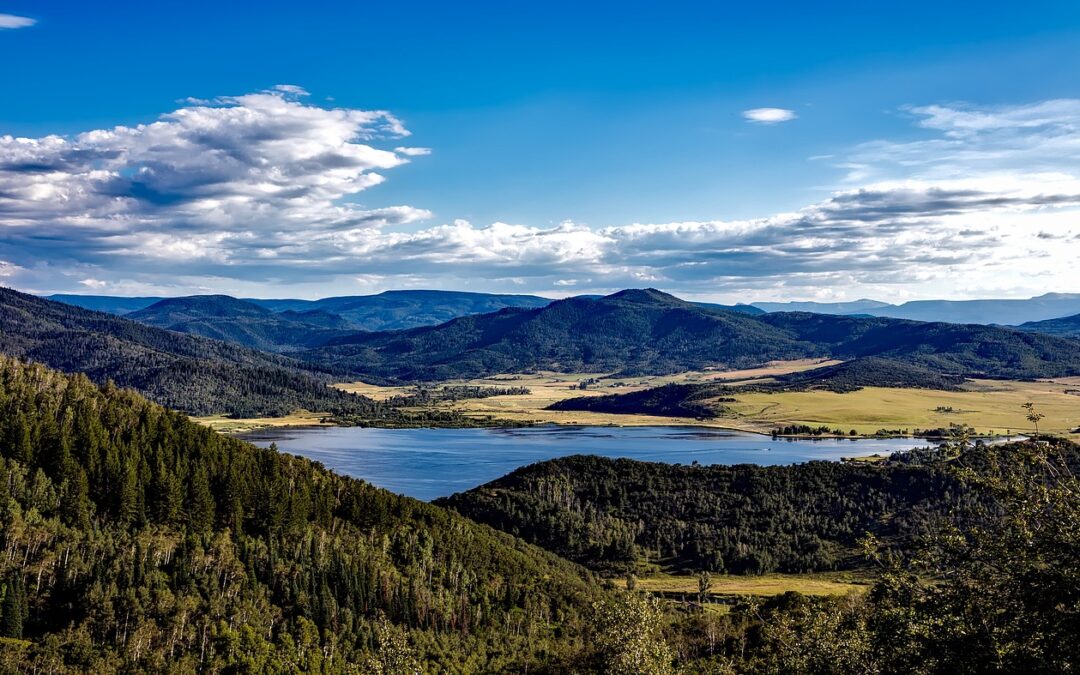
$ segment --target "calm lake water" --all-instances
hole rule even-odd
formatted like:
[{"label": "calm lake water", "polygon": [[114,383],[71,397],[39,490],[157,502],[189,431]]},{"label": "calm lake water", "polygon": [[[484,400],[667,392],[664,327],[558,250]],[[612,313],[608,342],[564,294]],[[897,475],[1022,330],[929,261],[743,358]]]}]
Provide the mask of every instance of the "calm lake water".
[{"label": "calm lake water", "polygon": [[836,460],[846,456],[888,453],[917,446],[920,442],[907,439],[862,439],[787,440],[740,432],[683,427],[582,427],[546,426],[515,429],[388,429],[344,427],[274,429],[249,432],[240,437],[264,447],[275,442],[279,450],[313,459],[340,473],[362,479],[389,490],[427,501],[463,491],[500,477],[522,466],[556,457],[577,454],[673,463],[729,464],[748,463],[765,465],[798,463],[810,460]]}]

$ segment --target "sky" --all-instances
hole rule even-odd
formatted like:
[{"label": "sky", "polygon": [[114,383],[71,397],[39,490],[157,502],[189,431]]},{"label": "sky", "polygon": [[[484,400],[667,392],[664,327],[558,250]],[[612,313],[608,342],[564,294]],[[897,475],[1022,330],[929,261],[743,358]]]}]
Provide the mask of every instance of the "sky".
[{"label": "sky", "polygon": [[818,300],[1022,297],[1080,289],[1080,2],[922,2],[737,3],[705,2],[384,3],[0,2],[0,238],[0,284],[27,291],[128,295],[230,294],[247,297],[322,297],[415,288],[542,294],[553,297],[651,286],[691,299],[724,302]]}]

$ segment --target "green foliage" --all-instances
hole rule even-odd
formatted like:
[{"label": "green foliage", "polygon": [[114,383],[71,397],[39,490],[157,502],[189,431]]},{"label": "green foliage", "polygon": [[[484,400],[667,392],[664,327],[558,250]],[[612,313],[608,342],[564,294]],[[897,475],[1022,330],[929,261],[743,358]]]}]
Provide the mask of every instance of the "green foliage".
[{"label": "green foliage", "polygon": [[416,662],[427,672],[514,672],[547,664],[572,664],[582,653],[582,636],[601,591],[585,571],[540,550],[444,510],[333,474],[314,463],[219,435],[126,390],[96,386],[83,375],[65,376],[40,366],[0,358],[0,632],[29,642],[0,640],[5,671],[188,672],[357,672],[355,664],[378,663],[390,673]]},{"label": "green foliage", "polygon": [[1080,485],[1073,472],[1078,456],[1077,446],[1058,442],[1048,447],[1031,443],[973,450],[951,463],[966,485],[987,497],[962,520],[941,520],[909,552],[877,554],[884,573],[867,597],[800,604],[795,610],[766,616],[760,655],[766,672],[877,673],[1066,673],[1077,669],[1080,643]]},{"label": "green foliage", "polygon": [[926,515],[964,507],[967,498],[955,478],[940,465],[917,465],[815,462],[792,466],[686,466],[575,456],[534,464],[488,484],[437,502],[598,570],[625,570],[644,557],[680,570],[759,574],[775,571],[802,572],[844,569],[862,565],[855,544],[867,530],[894,541],[912,535],[925,524]]},{"label": "green foliage", "polygon": [[595,603],[594,631],[592,643],[597,653],[597,671],[613,675],[667,675],[674,672],[672,666],[674,657],[663,637],[663,631],[667,622],[662,605],[653,597],[627,592]]}]

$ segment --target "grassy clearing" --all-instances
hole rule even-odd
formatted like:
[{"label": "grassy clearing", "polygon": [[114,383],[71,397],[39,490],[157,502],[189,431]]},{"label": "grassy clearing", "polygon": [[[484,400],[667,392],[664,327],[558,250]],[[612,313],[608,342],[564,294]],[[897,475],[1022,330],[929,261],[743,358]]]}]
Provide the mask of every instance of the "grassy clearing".
[{"label": "grassy clearing", "polygon": [[967,424],[981,433],[1029,432],[1034,431],[1020,405],[1031,400],[1046,417],[1040,427],[1044,433],[1066,434],[1080,425],[1080,395],[1066,393],[1077,385],[1055,381],[982,381],[972,382],[965,391],[951,392],[909,389],[865,388],[855,392],[840,394],[826,391],[740,394],[736,396],[737,402],[725,404],[736,419],[770,428],[789,424],[826,425],[868,434],[880,429],[946,428],[952,423]]},{"label": "grassy clearing", "polygon": [[[758,369],[722,372],[690,372],[664,376],[606,379],[603,373],[569,374],[545,372],[450,382],[446,385],[523,386],[531,389],[528,395],[501,396],[439,403],[440,407],[472,416],[493,416],[500,419],[578,425],[687,425],[728,428],[767,433],[773,428],[790,424],[825,425],[870,435],[880,429],[947,428],[950,423],[967,424],[981,433],[1032,432],[1020,404],[1032,400],[1046,417],[1041,426],[1044,433],[1067,434],[1080,425],[1080,377],[1030,382],[978,380],[968,385],[965,391],[951,392],[911,389],[869,388],[842,394],[827,391],[737,394],[735,403],[724,403],[725,415],[709,421],[646,415],[625,415],[579,411],[549,411],[544,408],[557,401],[572,397],[631,392],[674,382],[720,381],[733,385],[766,380],[772,376],[809,369],[834,362],[804,360],[773,363]],[[380,387],[360,382],[338,385],[341,389],[381,399],[408,392],[410,387]],[[570,387],[595,378],[585,391]]]},{"label": "grassy clearing", "polygon": [[[553,403],[570,397],[625,393],[672,383],[721,381],[733,384],[809,369],[837,362],[807,359],[793,361],[773,362],[758,368],[736,371],[694,371],[662,376],[645,376],[607,379],[608,373],[566,373],[544,372],[525,374],[505,374],[479,379],[447,381],[439,386],[520,386],[530,389],[529,395],[514,395],[441,402],[436,407],[457,411],[470,416],[491,416],[506,420],[576,425],[623,426],[664,425],[692,425],[742,429],[752,431],[764,430],[751,420],[734,419],[705,422],[672,417],[641,415],[621,415],[580,411],[551,411],[544,409]],[[412,387],[383,387],[362,382],[335,385],[340,389],[382,400],[412,391]],[[584,381],[590,381],[584,390],[576,388]]]},{"label": "grassy clearing", "polygon": [[193,421],[223,433],[236,433],[264,428],[298,426],[333,426],[326,423],[327,413],[313,413],[305,411],[298,411],[287,416],[268,418],[251,418],[237,419],[219,416],[191,417]]},{"label": "grassy clearing", "polygon": [[[716,598],[724,598],[740,596],[771,596],[793,591],[808,595],[841,595],[853,592],[865,592],[869,587],[871,580],[853,573],[823,573],[799,575],[778,573],[758,576],[713,575],[710,596]],[[660,573],[636,579],[637,588],[658,594],[696,596],[698,592],[698,577],[693,575],[676,575]],[[625,587],[625,580],[618,580],[618,586]]]}]

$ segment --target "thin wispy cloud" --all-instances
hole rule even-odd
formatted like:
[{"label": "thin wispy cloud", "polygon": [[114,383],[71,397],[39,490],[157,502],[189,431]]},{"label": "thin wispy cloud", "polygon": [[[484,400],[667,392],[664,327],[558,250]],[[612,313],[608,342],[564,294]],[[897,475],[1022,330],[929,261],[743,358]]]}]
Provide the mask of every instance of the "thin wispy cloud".
[{"label": "thin wispy cloud", "polygon": [[29,27],[36,24],[37,20],[32,18],[8,14],[0,13],[0,29],[15,29]]},{"label": "thin wispy cloud", "polygon": [[957,293],[998,288],[1041,290],[1071,285],[1080,252],[1080,101],[1054,101],[1014,107],[926,106],[906,110],[932,136],[913,142],[872,141],[824,159],[865,176],[798,210],[750,219],[593,225],[570,221],[547,227],[515,223],[476,224],[462,219],[418,228],[430,215],[421,205],[361,205],[357,198],[398,166],[428,153],[426,148],[398,145],[409,130],[389,112],[320,107],[303,102],[300,87],[192,102],[147,124],[36,138],[0,138],[0,277],[23,288],[59,291],[90,287],[101,292],[227,292],[245,295],[321,295],[423,286],[562,293],[603,291],[651,284],[685,295],[732,300],[858,295],[928,294],[947,280]]},{"label": "thin wispy cloud", "polygon": [[796,113],[792,110],[780,108],[765,107],[746,110],[741,113],[745,119],[750,122],[760,124],[775,124],[792,120],[797,117]]}]

